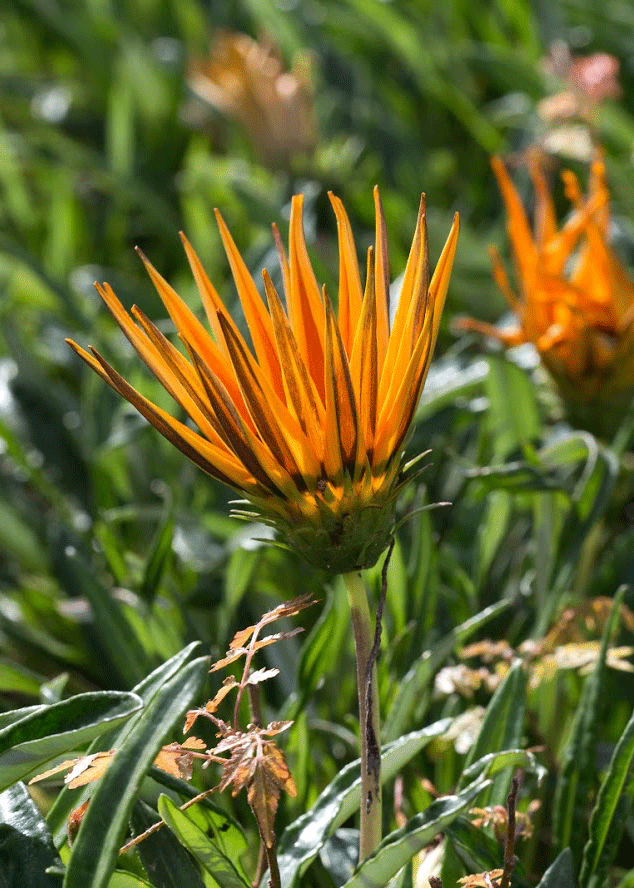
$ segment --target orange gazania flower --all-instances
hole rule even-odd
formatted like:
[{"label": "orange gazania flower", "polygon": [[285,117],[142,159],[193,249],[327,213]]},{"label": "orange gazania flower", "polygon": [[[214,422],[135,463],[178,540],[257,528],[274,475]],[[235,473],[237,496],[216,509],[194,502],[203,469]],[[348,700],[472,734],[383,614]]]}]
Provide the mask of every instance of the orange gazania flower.
[{"label": "orange gazania flower", "polygon": [[566,398],[580,402],[591,402],[600,399],[616,399],[634,389],[634,285],[607,241],[609,222],[609,198],[603,161],[598,158],[592,163],[588,197],[583,198],[577,178],[569,170],[562,173],[566,196],[575,208],[566,223],[558,229],[552,198],[537,158],[532,156],[529,168],[535,191],[534,230],[532,234],[520,197],[501,160],[493,157],[492,164],[508,214],[507,225],[520,292],[519,297],[513,292],[500,257],[495,249],[491,249],[494,278],[518,318],[519,328],[504,331],[472,319],[463,320],[459,326],[493,336],[507,346],[532,342]]},{"label": "orange gazania flower", "polygon": [[285,70],[278,49],[266,39],[259,42],[244,34],[227,32],[217,32],[209,56],[205,59],[193,61],[189,64],[188,84],[196,95],[242,125],[261,161],[272,168],[287,167],[295,154],[309,154],[314,149],[317,137],[314,110],[314,92],[310,72],[310,58],[307,53],[297,52],[291,70]]},{"label": "orange gazania flower", "polygon": [[389,271],[386,232],[379,194],[375,188],[376,246],[368,251],[366,285],[362,288],[351,226],[340,199],[330,196],[338,225],[340,263],[338,317],[325,290],[320,291],[307,253],[302,226],[302,195],[292,198],[288,258],[275,228],[286,302],[286,310],[266,270],[263,274],[268,310],[219,212],[216,219],[251,335],[252,350],[240,333],[186,238],[181,236],[211,329],[211,334],[145,257],[141,256],[187,352],[185,357],[136,306],[128,314],[108,284],[96,285],[99,293],[141,358],[198,429],[176,419],[141,395],[93,348],[91,355],[71,341],[74,350],[116,391],[134,405],[147,420],[206,473],[240,491],[255,509],[249,514],[276,526],[288,544],[312,563],[341,573],[374,564],[387,544],[392,531],[404,440],[427,375],[437,335],[457,242],[457,217],[430,282],[424,202],[421,206],[392,329],[389,324]]}]

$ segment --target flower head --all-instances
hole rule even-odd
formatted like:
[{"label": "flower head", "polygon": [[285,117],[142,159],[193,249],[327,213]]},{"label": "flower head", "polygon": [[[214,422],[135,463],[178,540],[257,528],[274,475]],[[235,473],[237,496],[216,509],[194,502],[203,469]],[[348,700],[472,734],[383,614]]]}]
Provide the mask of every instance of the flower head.
[{"label": "flower head", "polygon": [[502,162],[497,157],[491,161],[508,213],[507,226],[520,293],[517,297],[512,289],[497,250],[491,250],[495,280],[518,318],[519,328],[506,331],[467,318],[460,326],[493,336],[506,345],[532,342],[566,398],[580,402],[617,399],[634,388],[634,285],[607,241],[609,222],[608,193],[603,162],[599,157],[592,163],[588,196],[584,198],[573,172],[564,171],[562,176],[567,197],[574,209],[564,226],[558,229],[552,198],[537,158],[531,157],[530,172],[535,191],[534,234],[530,228],[520,197]]},{"label": "flower head", "polygon": [[94,348],[90,354],[71,341],[74,350],[116,391],[134,405],[147,420],[206,473],[240,491],[255,508],[249,515],[276,526],[289,545],[311,562],[339,573],[372,565],[390,541],[404,440],[427,375],[437,335],[457,242],[457,217],[430,281],[423,200],[393,322],[390,331],[388,250],[382,206],[375,188],[376,245],[368,251],[366,284],[362,287],[350,223],[340,199],[330,195],[338,226],[340,266],[337,316],[324,287],[320,292],[307,252],[302,227],[302,195],[292,200],[288,257],[274,228],[280,258],[286,309],[265,269],[263,274],[268,310],[219,213],[218,226],[250,332],[252,350],[239,332],[185,236],[181,237],[209,322],[211,334],[143,255],[144,263],[186,349],[185,357],[136,306],[127,313],[108,284],[96,288],[141,358],[197,428],[181,422],[137,392]]},{"label": "flower head", "polygon": [[216,36],[209,55],[206,59],[192,62],[189,66],[188,83],[194,93],[225,114],[237,120],[245,129],[254,148],[262,162],[273,168],[288,166],[293,155],[312,152],[316,141],[313,88],[310,73],[310,58],[307,53],[296,53],[291,71],[284,70],[279,52],[269,41],[258,42],[243,33],[219,32]]}]

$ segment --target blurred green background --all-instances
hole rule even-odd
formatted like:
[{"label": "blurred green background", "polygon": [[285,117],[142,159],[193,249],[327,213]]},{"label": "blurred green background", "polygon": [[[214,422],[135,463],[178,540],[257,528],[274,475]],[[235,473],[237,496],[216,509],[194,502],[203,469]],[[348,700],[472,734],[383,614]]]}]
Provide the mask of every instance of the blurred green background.
[{"label": "blurred green background", "polygon": [[[531,350],[485,355],[482,342],[452,334],[450,324],[460,312],[495,321],[505,309],[491,277],[486,245],[494,243],[508,256],[502,204],[488,164],[492,152],[517,162],[534,145],[547,146],[561,217],[566,210],[556,169],[571,166],[585,183],[590,145],[603,144],[611,190],[614,244],[626,264],[634,262],[634,6],[627,0],[564,0],[431,3],[426,0],[248,0],[204,3],[197,0],[5,0],[0,21],[0,705],[6,709],[91,689],[130,689],[158,664],[197,638],[218,657],[235,631],[284,598],[312,589],[325,603],[304,615],[310,635],[266,650],[281,672],[265,701],[270,716],[295,717],[287,752],[300,793],[280,813],[282,824],[302,811],[354,751],[355,697],[350,633],[339,587],[289,554],[258,542],[264,531],[229,518],[231,492],[202,475],[81,364],[63,339],[94,344],[135,386],[169,410],[169,399],[144,368],[102,305],[92,281],[108,281],[127,308],[135,301],[156,322],[165,314],[133,248],[138,245],[196,312],[201,308],[177,233],[184,229],[226,303],[240,313],[212,213],[220,208],[257,283],[263,266],[279,277],[270,226],[276,220],[285,240],[291,194],[304,191],[306,235],[318,278],[337,294],[337,230],[326,192],[338,193],[350,214],[361,261],[374,232],[372,186],[378,183],[385,206],[393,279],[404,270],[421,191],[426,191],[432,263],[437,258],[456,210],[463,224],[441,338],[410,446],[413,453],[433,447],[432,465],[403,505],[403,511],[447,499],[454,507],[419,515],[403,526],[392,562],[381,668],[382,703],[394,736],[437,715],[457,715],[489,702],[490,686],[434,691],[434,670],[457,661],[458,641],[438,647],[456,626],[503,598],[509,605],[479,633],[518,646],[541,643],[566,606],[590,612],[567,641],[599,639],[607,613],[590,603],[634,579],[631,414],[622,416],[608,442],[575,427],[545,379]],[[315,144],[267,165],[243,121],[195,93],[190,75],[220,31],[240,32],[275,43],[283,72],[302,67]],[[584,680],[567,661],[527,698],[530,713],[517,741],[547,747],[547,765],[557,774]],[[618,63],[618,93],[594,97],[570,119],[553,117],[540,103],[569,89],[565,58],[606,52]],[[606,701],[587,770],[589,798],[596,790],[596,765],[616,741],[630,712],[634,683],[626,672],[608,672]],[[527,871],[539,876],[563,841],[543,804],[539,832],[527,854]],[[465,754],[452,748],[427,761],[427,775],[445,793],[455,784]],[[538,787],[529,783],[526,798],[553,799],[555,776]],[[404,674],[417,683],[414,698],[405,704],[398,693]],[[633,824],[629,820],[619,866],[633,853]],[[531,194],[525,170],[513,174],[530,208]],[[425,674],[416,671],[423,650],[438,651]],[[417,782],[411,809],[430,799]],[[624,626],[620,641],[632,643],[632,627]]]}]

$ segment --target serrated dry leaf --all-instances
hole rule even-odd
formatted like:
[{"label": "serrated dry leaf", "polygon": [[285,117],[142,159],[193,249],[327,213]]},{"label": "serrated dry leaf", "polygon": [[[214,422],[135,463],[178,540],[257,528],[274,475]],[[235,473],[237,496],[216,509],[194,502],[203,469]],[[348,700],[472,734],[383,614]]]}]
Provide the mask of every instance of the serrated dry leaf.
[{"label": "serrated dry leaf", "polygon": [[208,713],[214,713],[222,701],[230,692],[234,688],[239,686],[239,682],[232,676],[228,676],[223,682],[213,699],[208,702],[205,707],[205,711]]},{"label": "serrated dry leaf", "polygon": [[500,880],[503,874],[503,869],[498,869],[482,873],[469,875],[459,879],[458,883],[466,888],[498,888]]},{"label": "serrated dry leaf", "polygon": [[245,648],[246,643],[260,623],[256,625],[252,625],[237,631],[229,646],[229,650],[233,651],[238,648]]},{"label": "serrated dry leaf", "polygon": [[64,778],[64,783],[71,789],[77,788],[97,780],[104,774],[114,757],[116,750],[95,753],[62,762],[55,767],[35,776],[29,781],[29,785],[48,778],[65,770],[69,771]]},{"label": "serrated dry leaf", "polygon": [[272,667],[274,668],[262,668],[250,673],[247,679],[247,684],[252,685],[256,685],[279,674],[279,669]]},{"label": "serrated dry leaf", "polygon": [[249,652],[248,648],[241,647],[228,651],[226,655],[221,660],[217,661],[210,667],[209,672],[211,673],[217,671],[234,662]]},{"label": "serrated dry leaf", "polygon": [[[43,780],[63,771],[69,770],[64,779],[65,785],[70,789],[75,789],[96,781],[101,778],[112,762],[117,750],[113,749],[108,751],[95,753],[66,761],[34,777],[29,781],[29,785]],[[205,749],[205,742],[196,738],[190,738],[182,744],[174,743],[162,747],[153,763],[159,769],[176,777],[188,780],[191,776],[191,768],[188,764],[188,751]],[[190,773],[186,776],[188,769]]]},{"label": "serrated dry leaf", "polygon": [[206,744],[204,740],[193,737],[187,739],[183,744],[175,743],[162,747],[153,764],[158,768],[174,777],[190,781],[192,775],[193,759],[191,751],[205,750]]}]

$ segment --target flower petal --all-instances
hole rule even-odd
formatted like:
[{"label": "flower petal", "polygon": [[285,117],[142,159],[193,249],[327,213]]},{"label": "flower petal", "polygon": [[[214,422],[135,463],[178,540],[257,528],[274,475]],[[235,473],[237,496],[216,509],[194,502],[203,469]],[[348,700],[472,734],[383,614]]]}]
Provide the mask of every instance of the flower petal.
[{"label": "flower petal", "polygon": [[278,361],[271,321],[255,284],[238,250],[220,213],[216,209],[215,214],[220,233],[250,332],[255,353],[259,363],[279,397],[284,398],[280,366]]},{"label": "flower petal", "polygon": [[263,270],[263,275],[282,371],[287,404],[294,414],[307,438],[313,443],[316,454],[321,461],[323,457],[324,434],[323,430],[325,411],[298,347],[295,337],[278,295],[267,271]]},{"label": "flower petal", "polygon": [[261,438],[267,445],[278,462],[299,485],[303,484],[309,489],[314,489],[320,472],[320,465],[310,444],[297,421],[277,396],[265,375],[261,374],[248,350],[220,316],[220,320],[227,343],[236,376],[256,428]]},{"label": "flower petal", "polygon": [[70,340],[66,340],[76,352],[87,363],[118,393],[131,403],[160,433],[206,473],[220,481],[248,494],[261,495],[263,492],[255,480],[235,458],[225,450],[212,444],[147,399],[135,389],[97,352],[93,349],[93,355],[90,355]]},{"label": "flower petal", "polygon": [[390,309],[390,277],[388,244],[384,213],[377,185],[374,189],[375,216],[376,222],[375,229],[375,287],[377,330],[377,346],[378,376],[380,380],[385,359],[390,333],[389,321]]},{"label": "flower petal", "polygon": [[375,283],[374,251],[371,246],[368,251],[366,285],[361,312],[357,325],[350,363],[350,374],[355,395],[359,410],[359,420],[368,457],[372,461],[377,419],[378,385],[378,366],[377,305]]},{"label": "flower petal", "polygon": [[339,259],[339,285],[338,314],[339,328],[346,353],[350,356],[362,302],[362,290],[355,244],[349,220],[341,200],[329,191],[328,196],[336,216],[338,235]]},{"label": "flower petal", "polygon": [[302,224],[303,195],[295,195],[292,200],[289,239],[290,290],[287,294],[289,319],[303,358],[323,402],[324,398],[324,334],[325,312],[322,300],[306,248]]},{"label": "flower petal", "polygon": [[357,409],[347,356],[331,303],[324,290],[324,301],[326,310],[325,325],[325,340],[326,346],[324,379],[326,416],[326,440],[325,465],[328,476],[335,478],[338,485],[342,476],[342,469],[347,469],[352,475],[358,462],[358,446],[359,442]]}]

